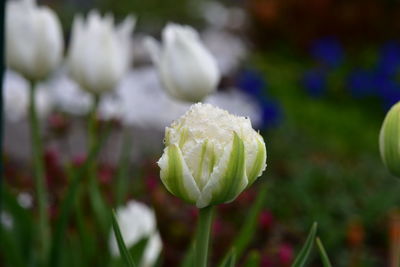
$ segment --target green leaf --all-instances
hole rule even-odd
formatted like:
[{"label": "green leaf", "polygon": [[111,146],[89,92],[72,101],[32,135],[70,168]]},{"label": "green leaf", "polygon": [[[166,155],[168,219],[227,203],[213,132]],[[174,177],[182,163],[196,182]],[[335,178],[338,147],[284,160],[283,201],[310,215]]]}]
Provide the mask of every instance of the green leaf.
[{"label": "green leaf", "polygon": [[317,237],[316,240],[317,248],[318,246],[320,256],[324,267],[332,267],[332,265],[321,241],[319,237]]},{"label": "green leaf", "polygon": [[112,213],[112,224],[114,232],[114,233],[118,246],[121,257],[124,261],[127,267],[135,267],[134,261],[133,260],[125,245],[125,243],[121,234],[120,229],[118,225],[116,218],[114,210]]},{"label": "green leaf", "polygon": [[234,247],[233,249],[231,249],[227,257],[221,265],[221,267],[234,267],[236,262],[236,251]]},{"label": "green leaf", "polygon": [[132,258],[136,260],[134,261],[139,263],[141,262],[146,248],[149,240],[149,238],[144,238],[140,240],[135,244],[128,249],[129,252]]},{"label": "green leaf", "polygon": [[0,222],[0,248],[2,252],[2,259],[4,260],[4,264],[6,264],[6,266],[11,266],[20,267],[27,266],[27,264],[23,262],[23,258],[19,250],[15,239],[13,233],[13,231],[10,231],[4,228]]},{"label": "green leaf", "polygon": [[259,252],[254,250],[255,251],[251,251],[244,265],[246,267],[258,267],[260,266],[260,262],[261,258],[260,259],[260,254]]},{"label": "green leaf", "polygon": [[81,184],[86,175],[87,170],[92,163],[96,157],[100,150],[101,146],[107,138],[109,133],[109,129],[108,128],[101,138],[101,139],[91,150],[86,161],[76,172],[72,172],[72,178],[67,190],[67,192],[64,200],[61,204],[60,215],[57,220],[52,240],[49,261],[49,266],[59,266],[59,261],[60,253],[62,249],[62,244],[64,241],[65,236],[65,232],[71,212],[77,196]]},{"label": "green leaf", "polygon": [[313,246],[314,241],[317,230],[317,224],[318,223],[314,222],[308,235],[307,239],[300,252],[297,256],[292,265],[292,267],[300,267],[304,266],[307,260]]},{"label": "green leaf", "polygon": [[[252,240],[255,233],[257,229],[257,226],[259,215],[262,209],[266,199],[268,185],[263,185],[258,193],[257,198],[251,208],[247,216],[243,226],[233,242],[232,247],[235,247],[236,254],[237,258],[240,258],[242,254],[248,246]],[[228,253],[223,259],[226,260],[229,255]]]},{"label": "green leaf", "polygon": [[9,213],[13,219],[13,238],[15,238],[16,244],[23,259],[27,263],[31,259],[32,253],[32,245],[34,229],[34,225],[32,221],[32,217],[28,210],[25,209],[20,206],[15,197],[11,194],[10,190],[5,183],[2,189],[2,197],[1,201],[3,205],[2,209]]}]

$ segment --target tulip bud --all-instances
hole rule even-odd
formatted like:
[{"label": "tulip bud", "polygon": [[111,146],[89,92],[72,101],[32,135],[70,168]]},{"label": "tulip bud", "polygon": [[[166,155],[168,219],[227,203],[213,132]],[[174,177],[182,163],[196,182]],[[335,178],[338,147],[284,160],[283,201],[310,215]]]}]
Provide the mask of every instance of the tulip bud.
[{"label": "tulip bud", "polygon": [[58,19],[55,13],[47,7],[38,7],[34,0],[19,0],[15,1],[7,1],[6,12],[6,62],[8,67],[20,73],[30,80],[37,80],[45,78],[60,62],[62,58],[63,44],[62,30]]},{"label": "tulip bud", "polygon": [[113,16],[109,15],[101,18],[97,11],[93,11],[88,14],[87,22],[83,21],[82,17],[78,16],[74,19],[71,41],[68,57],[68,66],[71,77],[84,89],[92,93],[99,94],[114,89],[119,81],[129,68],[131,62],[130,39],[135,23],[135,19],[131,17],[126,18],[124,22],[117,27],[114,28]]},{"label": "tulip bud", "polygon": [[158,162],[161,179],[168,191],[189,203],[194,204],[199,208],[232,201],[245,189],[251,185],[262,173],[266,167],[266,149],[262,136],[253,129],[249,119],[232,115],[226,111],[207,104],[198,103],[192,106],[188,112],[166,129],[165,146],[164,153]]},{"label": "tulip bud", "polygon": [[219,81],[220,75],[216,61],[211,54],[201,42],[197,32],[192,27],[173,24],[168,24],[163,31],[162,40],[163,42],[162,47],[154,38],[147,38],[146,43],[154,63],[158,69],[160,79],[168,94],[180,100],[194,102],[200,101],[209,94],[215,91]]},{"label": "tulip bud", "polygon": [[385,118],[380,132],[379,141],[381,157],[385,165],[394,176],[400,177],[400,101],[390,109]]}]

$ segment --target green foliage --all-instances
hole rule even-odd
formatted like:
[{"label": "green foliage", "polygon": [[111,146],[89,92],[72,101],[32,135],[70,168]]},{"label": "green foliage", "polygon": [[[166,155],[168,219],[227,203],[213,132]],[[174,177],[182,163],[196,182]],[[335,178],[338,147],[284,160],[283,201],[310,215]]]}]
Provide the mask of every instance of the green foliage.
[{"label": "green foliage", "polygon": [[317,230],[317,223],[314,223],[312,226],[304,245],[303,246],[301,250],[298,254],[292,265],[292,267],[300,267],[304,266],[311,252],[314,242]]},{"label": "green foliage", "polygon": [[113,211],[112,218],[112,224],[114,232],[115,237],[117,242],[121,257],[127,267],[134,267],[136,266],[129,252],[126,247],[122,236],[120,231],[116,217],[114,212]]},{"label": "green foliage", "polygon": [[317,237],[316,240],[316,242],[321,259],[322,263],[323,263],[323,267],[331,267],[332,265],[325,250],[321,241],[320,238]]},{"label": "green foliage", "polygon": [[221,265],[221,267],[234,267],[236,263],[237,254],[236,253],[236,249],[234,248],[232,248],[228,254],[227,257]]}]

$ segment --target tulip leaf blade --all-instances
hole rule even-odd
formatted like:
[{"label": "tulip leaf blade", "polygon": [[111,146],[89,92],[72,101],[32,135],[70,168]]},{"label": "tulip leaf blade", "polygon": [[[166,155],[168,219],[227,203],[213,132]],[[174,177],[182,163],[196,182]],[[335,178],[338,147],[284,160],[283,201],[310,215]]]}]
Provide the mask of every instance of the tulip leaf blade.
[{"label": "tulip leaf blade", "polygon": [[113,230],[118,246],[121,257],[125,263],[126,266],[129,267],[134,267],[136,266],[130,254],[125,245],[125,243],[121,234],[119,226],[114,211],[112,211],[112,222]]},{"label": "tulip leaf blade", "polygon": [[232,248],[229,253],[227,257],[224,261],[220,266],[221,267],[234,267],[236,263],[236,257],[237,257],[236,253],[236,249],[234,248]]},{"label": "tulip leaf blade", "polygon": [[319,237],[317,237],[316,240],[316,242],[321,259],[323,266],[324,267],[332,267],[332,265],[327,254],[325,249]]},{"label": "tulip leaf blade", "polygon": [[301,250],[295,259],[292,265],[292,267],[300,267],[304,266],[312,249],[316,234],[317,230],[317,224],[318,223],[314,222],[311,228],[305,243],[302,248]]}]

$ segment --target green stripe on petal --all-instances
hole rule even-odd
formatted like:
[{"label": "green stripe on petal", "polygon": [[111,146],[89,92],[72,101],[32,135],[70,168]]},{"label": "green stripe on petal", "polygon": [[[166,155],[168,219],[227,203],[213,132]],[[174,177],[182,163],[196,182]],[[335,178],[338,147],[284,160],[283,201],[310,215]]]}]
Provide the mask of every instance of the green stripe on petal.
[{"label": "green stripe on petal", "polygon": [[255,159],[250,170],[247,174],[248,179],[248,183],[247,187],[251,186],[252,183],[261,175],[264,170],[266,166],[266,159],[267,157],[265,143],[259,138],[257,138],[257,154]]},{"label": "green stripe on petal", "polygon": [[200,195],[200,191],[191,173],[188,168],[186,163],[183,158],[181,151],[177,145],[171,143],[164,151],[164,153],[158,162],[158,164],[161,170],[160,172],[161,180],[168,190],[170,192],[174,195],[184,200],[189,203],[194,204]]},{"label": "green stripe on petal", "polygon": [[218,204],[231,201],[236,198],[239,193],[247,186],[247,178],[245,168],[245,151],[243,142],[239,136],[234,132],[233,142],[225,152],[218,164],[214,169],[213,173],[211,174],[210,179],[204,188],[200,197],[196,204],[200,208],[205,207],[211,204]]}]

